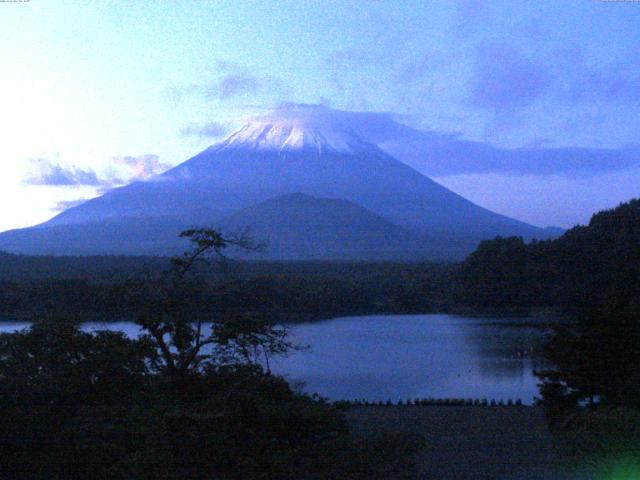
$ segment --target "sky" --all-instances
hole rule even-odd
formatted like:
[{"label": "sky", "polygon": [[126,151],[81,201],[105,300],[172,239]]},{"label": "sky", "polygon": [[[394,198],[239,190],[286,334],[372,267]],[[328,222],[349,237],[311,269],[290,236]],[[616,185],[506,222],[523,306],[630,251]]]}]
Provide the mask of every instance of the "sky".
[{"label": "sky", "polygon": [[591,213],[640,195],[640,2],[569,0],[558,2],[460,0],[447,2],[386,0],[327,1],[96,1],[32,0],[24,2],[0,2],[0,200],[3,206],[0,231],[39,223],[80,201],[134,180],[143,180],[185,160],[243,124],[243,119],[291,103],[317,104],[369,126],[363,134],[406,163],[480,205],[536,225],[569,227],[589,220]]}]

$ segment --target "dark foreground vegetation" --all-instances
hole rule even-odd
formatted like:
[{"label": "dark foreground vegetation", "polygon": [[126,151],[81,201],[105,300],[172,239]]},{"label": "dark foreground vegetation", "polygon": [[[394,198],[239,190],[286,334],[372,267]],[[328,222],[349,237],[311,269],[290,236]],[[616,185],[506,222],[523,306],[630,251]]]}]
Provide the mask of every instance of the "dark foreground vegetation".
[{"label": "dark foreground vegetation", "polygon": [[565,447],[584,467],[586,462],[594,478],[640,479],[640,200],[633,200],[616,208],[595,214],[588,225],[573,228],[557,239],[526,244],[519,238],[497,239],[483,242],[460,266],[457,279],[464,292],[460,297],[464,304],[480,309],[511,310],[554,309],[566,313],[571,322],[557,327],[546,348],[546,355],[554,367],[537,373],[541,381],[541,405],[556,436]]},{"label": "dark foreground vegetation", "polygon": [[[640,479],[640,200],[634,200],[615,209],[594,215],[589,225],[572,230],[556,241],[519,247],[521,271],[531,269],[538,272],[546,286],[538,290],[545,301],[562,304],[574,314],[574,324],[557,328],[545,351],[555,368],[538,373],[541,380],[542,404],[552,427],[567,448],[589,464],[596,473],[596,478]],[[515,291],[522,293],[527,289],[519,281]],[[532,286],[543,286],[542,280]]]},{"label": "dark foreground vegetation", "polygon": [[425,439],[425,446],[417,456],[416,468],[418,477],[422,480],[476,480],[480,479],[547,480],[592,480],[588,475],[572,475],[571,463],[575,457],[564,449],[560,442],[556,442],[547,428],[543,410],[537,407],[473,407],[417,406],[412,405],[389,407],[353,407],[346,414],[355,436],[366,439],[370,435],[402,431],[422,435]]},{"label": "dark foreground vegetation", "polygon": [[640,200],[633,200],[616,208],[595,214],[588,225],[573,228],[557,239],[527,244],[517,237],[483,242],[460,267],[461,284],[466,291],[465,303],[480,309],[489,308],[500,310],[528,310],[540,308],[553,308],[566,313],[572,322],[556,328],[546,347],[546,355],[554,369],[537,372],[541,382],[541,404],[556,435],[576,457],[590,464],[596,478],[640,478]]},{"label": "dark foreground vegetation", "polygon": [[150,337],[132,341],[114,332],[82,333],[73,325],[58,321],[36,324],[27,332],[3,336],[0,340],[0,450],[0,478],[15,479],[317,479],[384,478],[411,478],[411,458],[423,441],[416,435],[398,435],[357,441],[351,437],[342,411],[323,402],[295,392],[280,378],[267,374],[256,363],[224,362],[218,357],[204,360],[179,372],[171,371],[159,357],[158,346]]},{"label": "dark foreground vegetation", "polygon": [[269,358],[297,347],[288,342],[285,330],[262,318],[239,313],[216,322],[210,332],[195,322],[181,300],[193,266],[208,252],[218,253],[230,243],[214,231],[187,231],[195,249],[174,260],[170,271],[146,285],[138,322],[146,333],[136,340],[115,332],[82,332],[78,325],[60,318],[36,322],[27,331],[0,335],[0,478],[23,479],[337,479],[412,478],[412,458],[423,442],[418,435],[389,435],[376,438],[354,439],[350,434],[343,411],[321,399],[294,392],[284,380],[268,373]]},{"label": "dark foreground vegetation", "polygon": [[[233,242],[207,230],[187,232],[195,249],[170,263],[165,259],[64,259],[3,256],[0,272],[0,316],[59,317],[66,319],[35,323],[29,331],[0,337],[0,377],[2,477],[17,478],[412,478],[415,455],[423,440],[412,434],[363,439],[351,435],[341,407],[294,392],[284,381],[268,373],[268,358],[294,348],[274,319],[326,317],[331,315],[380,312],[483,311],[503,312],[549,310],[565,312],[572,321],[556,329],[545,350],[553,368],[537,373],[541,381],[541,406],[555,434],[572,458],[588,460],[608,475],[639,475],[640,435],[640,200],[594,215],[589,225],[572,229],[558,239],[527,244],[517,238],[486,240],[466,261],[456,265],[406,264],[288,264],[244,263],[210,273],[197,260],[207,252],[219,253]],[[147,334],[136,341],[115,333],[82,333],[70,319],[131,317],[133,313]],[[205,333],[200,322],[206,312],[214,330]]]},{"label": "dark foreground vegetation", "polygon": [[574,228],[555,240],[526,244],[515,238],[486,241],[461,265],[463,283],[467,287],[470,303],[477,306],[512,307],[556,306],[573,316],[574,322],[559,328],[547,348],[547,353],[558,370],[540,373],[545,382],[543,392],[546,399],[560,397],[568,409],[581,405],[627,405],[640,408],[640,200],[633,200],[614,209],[597,213],[588,225]]}]

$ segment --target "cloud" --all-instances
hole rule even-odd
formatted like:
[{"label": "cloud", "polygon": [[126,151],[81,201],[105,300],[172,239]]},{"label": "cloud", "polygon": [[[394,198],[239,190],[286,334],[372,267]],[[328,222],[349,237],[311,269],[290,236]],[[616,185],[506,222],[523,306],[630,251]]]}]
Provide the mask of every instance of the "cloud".
[{"label": "cloud", "polygon": [[54,211],[63,211],[68,209],[79,205],[86,202],[90,198],[81,198],[83,199],[68,200],[64,200],[58,201],[52,209]]},{"label": "cloud", "polygon": [[114,177],[111,179],[113,184],[147,180],[153,176],[163,172],[171,168],[171,165],[160,161],[158,156],[154,154],[146,154],[137,156],[120,156],[112,158],[112,163],[118,167],[124,167],[119,169],[124,171],[124,181],[119,181],[119,177]]},{"label": "cloud", "polygon": [[281,101],[286,97],[286,90],[278,78],[258,74],[250,69],[228,61],[218,61],[216,65],[216,74],[213,80],[200,85],[192,85],[184,93],[203,93],[206,100],[217,100],[227,102],[235,100],[259,99],[263,100],[275,96]]},{"label": "cloud", "polygon": [[166,91],[168,97],[174,102],[180,102],[191,99],[233,103],[235,108],[242,108],[242,104],[257,103],[263,106],[268,105],[276,105],[289,97],[289,90],[279,77],[263,75],[254,70],[230,61],[218,60],[210,76],[197,83],[169,86]]},{"label": "cloud", "polygon": [[453,21],[454,33],[461,38],[467,39],[478,34],[484,33],[491,28],[495,14],[494,9],[489,2],[478,0],[456,0]]},{"label": "cloud", "polygon": [[96,187],[98,191],[103,192],[112,187],[122,185],[136,181],[144,181],[170,168],[169,164],[161,162],[158,156],[153,154],[146,154],[138,156],[122,156],[112,157],[110,166],[105,171],[98,173],[92,169],[82,169],[75,166],[65,166],[46,158],[31,159],[27,174],[23,180],[25,184],[37,186],[85,186]]},{"label": "cloud", "polygon": [[640,165],[640,148],[609,149],[593,148],[548,148],[545,138],[522,148],[501,148],[486,142],[466,140],[457,133],[421,130],[402,123],[404,117],[388,112],[360,112],[336,110],[320,105],[283,104],[273,115],[280,116],[284,115],[302,117],[306,115],[328,122],[336,128],[349,130],[365,140],[377,145],[398,159],[429,176],[448,176],[464,174],[497,173],[513,175],[542,175],[591,176],[601,172],[618,171]]},{"label": "cloud", "polygon": [[558,148],[539,146],[531,146],[519,148],[501,148],[485,142],[466,140],[451,134],[431,131],[415,131],[413,136],[402,139],[392,139],[380,145],[384,150],[429,176],[447,176],[465,174],[496,173],[515,175],[542,175],[591,176],[602,172],[617,171],[640,165],[640,148],[615,149],[585,148],[574,147]]},{"label": "cloud", "polygon": [[351,131],[366,140],[376,143],[390,139],[399,139],[412,134],[415,130],[397,121],[402,116],[389,112],[369,112],[338,110],[324,105],[288,103],[283,103],[271,114],[257,117],[263,119],[271,116],[278,117],[294,117],[300,119],[307,117],[311,120],[329,123],[336,128]]},{"label": "cloud", "polygon": [[476,65],[469,95],[470,104],[476,107],[490,112],[497,117],[502,116],[510,120],[518,113],[536,104],[557,108],[591,107],[595,104],[602,104],[631,106],[640,104],[640,68],[632,61],[617,64],[593,66],[586,63],[587,56],[579,46],[568,45],[556,50],[552,56],[553,62],[528,57],[521,52],[504,43],[481,43],[476,50]]},{"label": "cloud", "polygon": [[582,65],[573,65],[573,72],[569,71],[567,75],[568,79],[563,92],[566,99],[572,102],[592,102],[596,100],[609,102],[636,103],[640,102],[640,72],[634,71],[628,67],[616,66],[602,70],[598,70]]},{"label": "cloud", "polygon": [[611,61],[595,61],[592,55],[579,44],[568,43],[561,46],[541,40],[535,51],[500,42],[482,42],[475,46],[471,74],[458,106],[478,121],[475,126],[485,139],[513,144],[520,139],[552,135],[561,142],[566,138],[574,144],[619,145],[638,144],[638,136],[630,125],[640,112],[640,66],[630,58],[612,57]]},{"label": "cloud", "polygon": [[395,76],[397,81],[410,84],[422,81],[435,71],[441,70],[447,67],[451,62],[450,56],[446,54],[443,50],[428,50],[404,63]]},{"label": "cloud", "polygon": [[499,113],[512,113],[518,110],[531,105],[543,96],[552,86],[554,78],[550,70],[545,66],[527,58],[518,51],[506,44],[499,43],[480,44],[477,54],[476,74],[471,91],[470,97],[471,103],[475,106]]},{"label": "cloud", "polygon": [[221,100],[227,100],[236,97],[257,94],[263,87],[261,80],[254,76],[246,73],[232,73],[225,75],[207,88],[206,96],[209,98],[217,98]]},{"label": "cloud", "polygon": [[201,138],[217,138],[222,136],[228,132],[228,127],[218,122],[213,121],[205,124],[191,124],[181,130],[181,134],[185,136],[193,136]]},{"label": "cloud", "polygon": [[45,158],[30,159],[29,170],[24,180],[25,184],[45,186],[66,186],[81,185],[98,186],[102,184],[95,171],[90,169],[84,170],[75,166],[70,166],[66,167]]}]

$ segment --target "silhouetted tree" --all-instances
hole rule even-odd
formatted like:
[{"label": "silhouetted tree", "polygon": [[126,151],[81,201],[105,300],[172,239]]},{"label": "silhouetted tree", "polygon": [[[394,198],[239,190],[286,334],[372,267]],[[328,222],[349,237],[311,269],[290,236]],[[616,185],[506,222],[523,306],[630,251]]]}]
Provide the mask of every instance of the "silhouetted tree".
[{"label": "silhouetted tree", "polygon": [[150,296],[151,300],[137,322],[149,333],[145,337],[157,347],[161,364],[157,366],[163,369],[170,375],[183,375],[195,370],[233,363],[244,363],[259,364],[264,359],[268,369],[269,356],[286,353],[293,345],[286,340],[287,333],[285,328],[272,325],[265,316],[241,314],[227,315],[222,318],[210,318],[212,328],[205,328],[201,315],[194,317],[188,309],[190,297],[206,284],[206,278],[189,278],[190,274],[202,264],[209,265],[211,260],[222,261],[226,259],[224,251],[231,247],[246,251],[254,251],[263,247],[245,234],[233,237],[226,237],[214,230],[209,229],[185,230],[180,236],[190,240],[192,247],[181,256],[172,258],[172,268],[161,277],[159,282],[152,283],[151,288],[155,291]]},{"label": "silhouetted tree", "polygon": [[203,280],[194,274],[209,253],[216,260],[229,245],[241,246],[210,230],[196,230],[183,233],[193,241],[193,249],[174,261],[172,270],[145,283],[132,282],[130,287],[146,300],[140,324],[148,333],[135,340],[114,332],[84,332],[76,324],[60,320],[35,323],[25,331],[0,336],[0,478],[39,480],[134,479],[142,480],[241,479],[381,479],[402,474],[422,442],[416,436],[383,438],[373,443],[351,439],[343,413],[318,398],[297,393],[280,377],[267,374],[255,364],[290,349],[284,330],[270,324],[264,317],[239,313],[217,319],[212,329],[205,331],[203,322],[194,319],[190,308]]}]

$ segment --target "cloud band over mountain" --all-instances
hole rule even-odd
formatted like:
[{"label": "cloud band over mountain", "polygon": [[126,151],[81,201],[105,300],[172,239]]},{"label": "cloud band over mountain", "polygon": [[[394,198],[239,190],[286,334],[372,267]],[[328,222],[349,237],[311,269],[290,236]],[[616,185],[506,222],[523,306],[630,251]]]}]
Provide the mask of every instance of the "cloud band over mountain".
[{"label": "cloud band over mountain", "polygon": [[361,112],[337,110],[318,105],[283,104],[273,115],[289,114],[321,116],[341,128],[348,128],[363,139],[378,145],[392,155],[427,175],[437,177],[464,174],[494,173],[513,175],[553,175],[590,176],[601,172],[616,171],[640,165],[640,150],[636,148],[609,149],[582,147],[555,147],[533,146],[517,148],[502,148],[486,142],[463,139],[459,134],[417,129],[403,124],[400,116],[387,112]]}]

